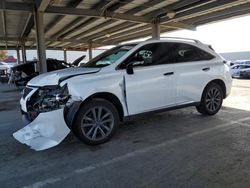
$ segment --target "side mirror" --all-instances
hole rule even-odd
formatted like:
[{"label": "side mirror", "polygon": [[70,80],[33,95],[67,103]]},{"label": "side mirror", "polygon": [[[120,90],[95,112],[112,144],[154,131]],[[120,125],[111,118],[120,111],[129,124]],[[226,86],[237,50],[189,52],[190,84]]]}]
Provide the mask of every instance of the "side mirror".
[{"label": "side mirror", "polygon": [[131,63],[127,65],[126,70],[127,74],[134,74],[133,65],[132,63]]}]

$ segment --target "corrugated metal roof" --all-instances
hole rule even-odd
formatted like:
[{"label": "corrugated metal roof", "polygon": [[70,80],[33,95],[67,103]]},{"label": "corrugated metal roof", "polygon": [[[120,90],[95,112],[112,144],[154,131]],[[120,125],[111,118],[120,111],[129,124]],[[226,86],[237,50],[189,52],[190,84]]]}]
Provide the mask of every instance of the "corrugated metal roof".
[{"label": "corrugated metal roof", "polygon": [[[137,38],[151,36],[151,23],[159,22],[162,26],[161,32],[167,32],[175,29],[188,28],[192,28],[199,25],[250,13],[250,2],[247,0],[224,0],[222,1],[210,0],[124,0],[52,0],[44,12],[44,23],[46,44],[47,48],[65,48],[79,50],[85,50],[90,42],[95,46],[100,46],[110,44],[115,44]],[[2,12],[0,22],[0,48],[5,48],[6,44],[10,48],[16,48],[23,40],[27,47],[36,47],[35,36],[35,28],[33,11],[32,7],[37,6],[45,0],[1,0],[0,7]]]}]

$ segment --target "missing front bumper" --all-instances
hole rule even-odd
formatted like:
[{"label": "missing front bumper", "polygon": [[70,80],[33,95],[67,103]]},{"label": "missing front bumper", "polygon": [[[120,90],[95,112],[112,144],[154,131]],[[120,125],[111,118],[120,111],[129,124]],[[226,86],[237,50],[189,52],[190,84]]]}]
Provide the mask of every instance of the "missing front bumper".
[{"label": "missing front bumper", "polygon": [[63,109],[57,109],[59,110],[49,111],[51,112],[40,113],[33,121],[23,128],[19,130],[13,134],[14,138],[20,142],[29,146],[33,149],[37,151],[44,150],[53,147],[57,145],[69,134],[70,130],[66,124],[64,120]]}]

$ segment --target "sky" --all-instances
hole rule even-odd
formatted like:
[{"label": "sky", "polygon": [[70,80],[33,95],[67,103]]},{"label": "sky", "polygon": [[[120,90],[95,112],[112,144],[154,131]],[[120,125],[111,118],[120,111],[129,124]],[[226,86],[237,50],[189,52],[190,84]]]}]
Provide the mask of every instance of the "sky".
[{"label": "sky", "polygon": [[209,24],[198,27],[196,31],[192,31],[184,30],[160,35],[163,36],[170,36],[181,37],[194,38],[199,40],[204,43],[209,44],[211,44],[214,49],[219,53],[236,52],[246,51],[250,51],[250,16],[245,16],[243,17],[235,18],[233,19],[220,22],[214,23]]},{"label": "sky", "polygon": [[[181,30],[173,32],[160,34],[163,38],[165,36],[172,37],[181,37],[197,39],[204,43],[212,45],[216,52],[221,53],[231,52],[250,51],[250,16],[243,16],[245,17],[240,17],[228,20],[212,23],[205,25],[197,27],[196,31],[185,30]],[[72,62],[83,54],[87,55],[86,59],[88,59],[88,53],[83,51],[82,52],[68,51],[67,56],[68,62]],[[46,53],[47,58],[54,58],[58,59],[63,60],[63,51],[47,50]],[[31,60],[35,57],[37,57],[36,50],[27,50],[27,60]],[[7,55],[12,55],[16,58],[16,51],[9,50]],[[102,52],[102,50],[93,50],[93,56],[95,56]],[[140,40],[145,40],[145,38]]]}]

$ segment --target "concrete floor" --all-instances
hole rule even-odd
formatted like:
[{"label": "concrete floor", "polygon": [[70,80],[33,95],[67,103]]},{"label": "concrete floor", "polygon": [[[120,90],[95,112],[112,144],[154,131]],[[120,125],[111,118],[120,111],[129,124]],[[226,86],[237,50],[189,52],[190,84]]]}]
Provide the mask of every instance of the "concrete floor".
[{"label": "concrete floor", "polygon": [[193,107],[157,114],[147,118],[127,123],[121,126],[111,141],[102,145],[93,147],[82,144],[71,134],[58,146],[45,151],[36,152],[17,142],[11,135],[22,126],[18,104],[19,94],[15,88],[7,85],[0,85],[0,116],[1,120],[0,129],[0,187],[109,187],[165,187],[227,187],[250,187],[250,89],[250,80],[234,80],[234,85],[231,96],[225,100],[222,110],[216,115],[212,117],[206,117],[199,115]]}]

